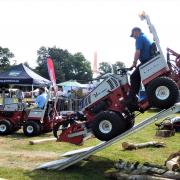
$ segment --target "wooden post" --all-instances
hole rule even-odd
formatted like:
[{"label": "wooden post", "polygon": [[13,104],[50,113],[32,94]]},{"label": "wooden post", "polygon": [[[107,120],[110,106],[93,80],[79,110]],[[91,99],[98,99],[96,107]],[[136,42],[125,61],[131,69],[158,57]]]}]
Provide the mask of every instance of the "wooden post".
[{"label": "wooden post", "polygon": [[175,130],[157,130],[156,132],[156,136],[163,137],[168,137],[176,135],[175,134]]}]

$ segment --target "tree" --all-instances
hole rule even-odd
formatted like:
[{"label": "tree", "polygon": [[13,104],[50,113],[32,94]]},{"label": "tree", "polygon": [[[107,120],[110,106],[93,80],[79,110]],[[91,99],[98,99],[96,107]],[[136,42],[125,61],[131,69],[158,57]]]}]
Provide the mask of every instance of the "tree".
[{"label": "tree", "polygon": [[78,52],[79,53],[74,54],[73,59],[73,77],[75,74],[75,79],[82,81],[85,80],[87,81],[92,79],[92,75],[91,66],[90,62],[86,60],[82,53]]},{"label": "tree", "polygon": [[23,64],[30,69],[34,71],[35,70],[31,67],[30,66],[28,62],[26,60]]},{"label": "tree", "polygon": [[98,68],[101,76],[102,75],[109,73],[112,73],[112,68],[111,64],[110,64],[106,62],[102,62],[99,64],[99,68]]},{"label": "tree", "polygon": [[51,48],[48,48],[42,47],[37,51],[38,57],[37,61],[38,65],[36,71],[44,77],[49,78],[46,62],[47,60],[47,56],[50,56],[53,60],[56,76],[57,82],[60,82],[70,80],[79,80],[79,81],[83,80],[87,81],[90,79],[92,79],[92,73],[91,69],[90,62],[86,60],[82,53],[79,53],[79,52],[73,55],[66,50],[60,49],[55,47]]},{"label": "tree", "polygon": [[125,65],[123,62],[118,61],[116,62],[113,64],[112,64],[105,62],[101,62],[99,65],[99,69],[100,75],[103,75],[108,73],[112,73],[117,74],[117,70],[126,66]]},{"label": "tree", "polygon": [[121,68],[124,68],[125,66],[125,64],[123,62],[117,61],[112,65],[113,67],[113,71],[116,75],[117,74],[117,70]]},{"label": "tree", "polygon": [[5,71],[8,67],[9,69],[10,63],[10,59],[14,57],[14,54],[11,52],[10,51],[8,48],[4,48],[0,47],[0,71]]}]

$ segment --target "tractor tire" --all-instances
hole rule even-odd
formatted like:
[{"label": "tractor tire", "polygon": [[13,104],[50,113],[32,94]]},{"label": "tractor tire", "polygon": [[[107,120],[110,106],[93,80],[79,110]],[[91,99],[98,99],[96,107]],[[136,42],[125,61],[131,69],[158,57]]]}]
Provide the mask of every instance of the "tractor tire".
[{"label": "tractor tire", "polygon": [[125,130],[128,130],[132,128],[134,126],[135,122],[135,118],[130,120],[128,120],[130,121],[126,120],[126,127],[127,129]]},{"label": "tractor tire", "polygon": [[102,141],[107,141],[126,131],[127,129],[126,123],[125,120],[122,115],[118,115],[118,114],[112,111],[102,111],[104,112],[100,112],[95,118],[92,124],[92,130],[95,137]]},{"label": "tractor tire", "polygon": [[12,131],[12,127],[13,127],[12,123],[8,120],[1,120],[0,123],[0,135],[7,135],[11,133]]},{"label": "tractor tire", "polygon": [[167,77],[159,77],[149,83],[146,89],[147,94],[149,103],[150,103],[150,106],[153,106],[162,109],[166,109],[170,107],[176,103],[178,99],[179,95],[179,92],[177,84],[171,79]]},{"label": "tractor tire", "polygon": [[37,122],[31,121],[27,121],[23,126],[23,131],[25,135],[30,137],[39,135],[41,131],[39,130],[41,129],[39,124]]}]

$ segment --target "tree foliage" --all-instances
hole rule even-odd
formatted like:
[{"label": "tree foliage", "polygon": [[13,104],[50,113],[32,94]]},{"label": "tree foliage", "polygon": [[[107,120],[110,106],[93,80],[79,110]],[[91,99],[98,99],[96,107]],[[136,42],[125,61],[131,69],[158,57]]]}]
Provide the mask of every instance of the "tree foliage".
[{"label": "tree foliage", "polygon": [[10,51],[8,48],[4,48],[0,47],[0,71],[4,71],[8,68],[10,67],[10,59],[14,57],[14,54],[11,52]]},{"label": "tree foliage", "polygon": [[109,73],[113,73],[117,74],[117,70],[123,67],[125,67],[125,64],[122,62],[118,61],[116,62],[113,64],[112,64],[105,62],[101,62],[99,65],[99,71],[100,75],[103,75]]},{"label": "tree foliage", "polygon": [[117,74],[117,70],[126,66],[125,65],[123,62],[118,61],[116,62],[112,65],[113,67],[113,71],[116,75]]},{"label": "tree foliage", "polygon": [[110,64],[106,62],[101,62],[99,65],[99,71],[100,75],[105,75],[103,74],[111,73],[112,72],[112,68],[111,64]]},{"label": "tree foliage", "polygon": [[82,53],[79,53],[79,52],[73,55],[66,50],[60,49],[55,47],[51,48],[42,47],[37,51],[38,57],[37,61],[38,65],[36,71],[44,77],[49,78],[46,61],[47,61],[47,56],[50,56],[53,60],[55,70],[57,81],[58,82],[60,82],[70,80],[87,81],[90,79],[92,79],[92,73],[91,69],[90,62],[86,60]]}]

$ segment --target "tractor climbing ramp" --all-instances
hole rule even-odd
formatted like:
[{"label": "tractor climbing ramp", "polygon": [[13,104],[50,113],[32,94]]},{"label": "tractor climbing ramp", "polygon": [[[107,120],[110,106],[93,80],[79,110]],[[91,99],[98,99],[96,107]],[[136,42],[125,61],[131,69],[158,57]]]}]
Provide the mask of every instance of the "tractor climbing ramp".
[{"label": "tractor climbing ramp", "polygon": [[82,153],[75,154],[69,157],[58,160],[53,161],[45,163],[36,168],[37,169],[53,169],[62,170],[84,159],[89,157],[91,155],[115,143],[129,135],[134,133],[147,126],[153,123],[162,118],[164,118],[179,111],[180,111],[180,103],[176,103],[175,105],[165,110],[160,111],[160,112],[153,116],[141,122],[132,128],[127,131],[108,141],[104,142],[101,143],[84,151],[82,151]]}]

